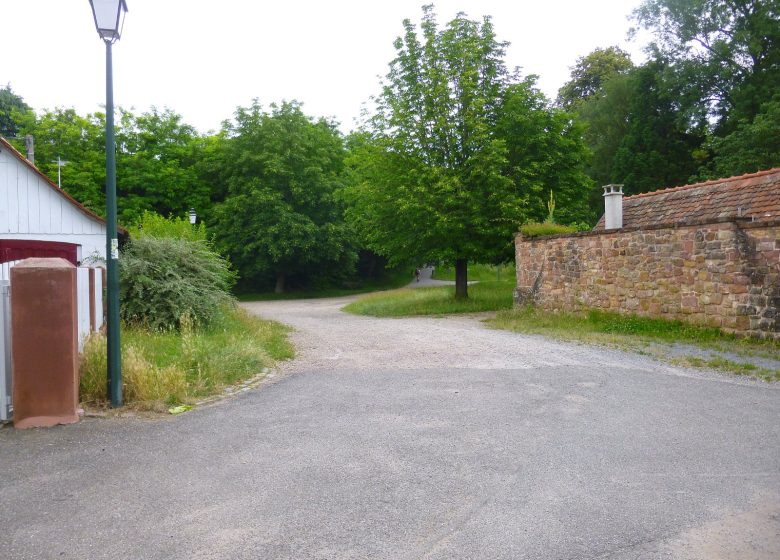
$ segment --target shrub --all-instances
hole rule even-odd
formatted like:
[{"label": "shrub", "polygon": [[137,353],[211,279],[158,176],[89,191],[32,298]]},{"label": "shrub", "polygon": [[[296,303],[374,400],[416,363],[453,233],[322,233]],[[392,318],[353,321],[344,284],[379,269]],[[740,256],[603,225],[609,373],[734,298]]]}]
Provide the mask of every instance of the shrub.
[{"label": "shrub", "polygon": [[207,235],[204,223],[192,225],[187,218],[180,218],[174,217],[166,218],[150,211],[145,211],[142,216],[136,228],[132,233],[133,238],[147,237],[184,239],[192,241],[207,241]]},{"label": "shrub", "polygon": [[232,304],[233,299],[229,291],[235,280],[235,274],[230,270],[228,262],[215,252],[206,241],[195,241],[144,235],[134,240],[127,245],[120,260],[120,315],[127,324],[141,325],[154,330],[179,329],[182,316],[186,316],[192,319],[197,326],[206,326],[219,316],[226,304]]},{"label": "shrub", "polygon": [[528,238],[551,235],[574,233],[581,230],[576,226],[569,226],[557,224],[548,221],[542,222],[544,223],[532,222],[521,225],[520,232],[523,236]]}]

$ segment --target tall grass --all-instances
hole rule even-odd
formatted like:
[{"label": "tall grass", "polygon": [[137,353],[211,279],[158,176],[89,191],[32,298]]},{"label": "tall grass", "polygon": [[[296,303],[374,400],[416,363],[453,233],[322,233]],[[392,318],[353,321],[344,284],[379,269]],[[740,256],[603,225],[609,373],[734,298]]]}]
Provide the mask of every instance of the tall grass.
[{"label": "tall grass", "polygon": [[[252,317],[241,309],[225,311],[219,320],[205,329],[196,329],[190,319],[184,317],[179,331],[170,330],[151,331],[138,327],[124,326],[122,333],[122,355],[123,389],[127,404],[140,409],[160,410],[171,404],[188,403],[217,392],[227,386],[255,375],[278,360],[291,358],[294,350],[285,337],[290,329],[280,324]],[[102,406],[106,401],[106,344],[104,335],[93,335],[85,341],[80,370],[80,383],[81,399],[84,404]]]},{"label": "tall grass", "polygon": [[513,282],[481,282],[468,287],[469,299],[456,299],[453,286],[425,288],[402,289],[365,296],[346,306],[343,310],[355,314],[382,317],[422,315],[439,315],[457,313],[468,313],[509,309],[512,305]]}]

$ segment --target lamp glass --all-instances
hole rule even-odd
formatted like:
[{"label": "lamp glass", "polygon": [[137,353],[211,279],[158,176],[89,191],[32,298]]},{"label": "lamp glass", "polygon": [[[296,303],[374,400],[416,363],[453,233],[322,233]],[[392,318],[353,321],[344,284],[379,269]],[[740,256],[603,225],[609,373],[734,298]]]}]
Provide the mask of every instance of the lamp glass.
[{"label": "lamp glass", "polygon": [[195,224],[197,220],[197,215],[195,210],[194,209],[190,209],[189,214],[189,220],[190,224],[195,225]]},{"label": "lamp glass", "polygon": [[97,30],[102,39],[114,41],[120,38],[125,14],[127,8],[125,0],[90,0]]}]

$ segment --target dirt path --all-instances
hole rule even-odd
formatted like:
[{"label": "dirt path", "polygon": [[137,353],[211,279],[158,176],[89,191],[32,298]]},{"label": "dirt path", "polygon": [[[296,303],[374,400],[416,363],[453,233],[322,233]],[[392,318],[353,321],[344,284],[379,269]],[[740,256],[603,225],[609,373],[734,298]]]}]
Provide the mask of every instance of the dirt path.
[{"label": "dirt path", "polygon": [[371,370],[461,368],[472,369],[509,370],[545,367],[601,367],[611,370],[625,369],[651,371],[661,374],[706,377],[730,383],[754,383],[743,379],[670,366],[640,355],[592,346],[553,341],[540,336],[524,335],[487,328],[483,322],[488,314],[451,316],[440,318],[423,317],[403,318],[376,318],[352,315],[340,310],[355,297],[323,299],[255,302],[241,304],[250,312],[291,325],[295,328],[292,338],[297,350],[296,359],[281,366],[284,372],[306,371],[337,368]]}]

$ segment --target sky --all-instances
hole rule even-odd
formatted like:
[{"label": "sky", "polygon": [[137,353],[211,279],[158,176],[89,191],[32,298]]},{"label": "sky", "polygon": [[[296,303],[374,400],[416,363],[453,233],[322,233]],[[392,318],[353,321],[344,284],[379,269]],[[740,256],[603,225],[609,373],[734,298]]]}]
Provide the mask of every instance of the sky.
[{"label": "sky", "polygon": [[[219,129],[222,121],[231,118],[237,106],[248,106],[255,97],[265,106],[284,100],[300,100],[307,115],[336,118],[343,132],[352,130],[363,106],[380,90],[380,80],[394,56],[393,40],[403,32],[402,22],[406,17],[419,25],[423,0],[356,1],[264,0],[127,0],[128,10],[121,40],[113,46],[114,103],[141,113],[153,106],[171,108],[202,133]],[[9,84],[35,111],[71,106],[83,114],[100,110],[105,101],[105,50],[97,34],[88,0],[28,0],[2,2],[0,18],[4,51],[0,61],[0,85]],[[630,53],[635,63],[643,62],[643,39],[628,43],[629,15],[641,0],[439,0],[435,4],[440,26],[462,11],[472,20],[491,15],[498,39],[510,42],[505,61],[510,68],[520,66],[523,75],[538,74],[540,90],[553,99],[578,58],[598,47],[617,45]]]}]

